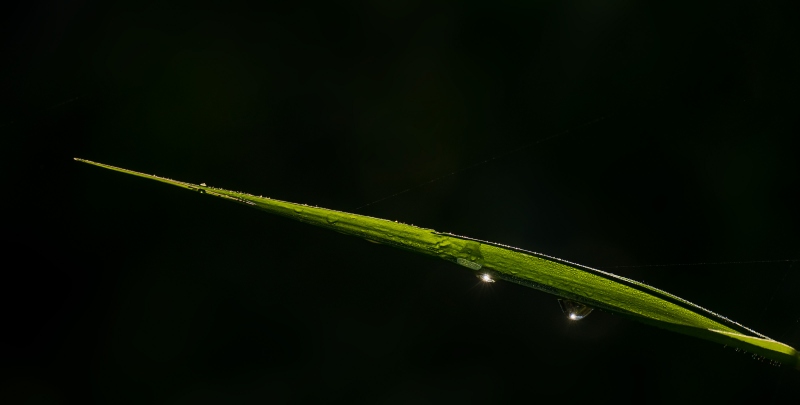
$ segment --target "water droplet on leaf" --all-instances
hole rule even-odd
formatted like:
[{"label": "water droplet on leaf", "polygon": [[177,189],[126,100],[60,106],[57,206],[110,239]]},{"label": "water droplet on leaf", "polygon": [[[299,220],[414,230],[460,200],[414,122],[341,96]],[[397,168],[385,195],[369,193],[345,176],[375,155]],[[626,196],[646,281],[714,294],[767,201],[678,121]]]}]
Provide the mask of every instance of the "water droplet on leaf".
[{"label": "water droplet on leaf", "polygon": [[561,308],[563,312],[567,315],[570,320],[580,320],[584,318],[590,314],[593,310],[593,308],[581,303],[574,301],[563,299],[559,299],[558,301]]}]

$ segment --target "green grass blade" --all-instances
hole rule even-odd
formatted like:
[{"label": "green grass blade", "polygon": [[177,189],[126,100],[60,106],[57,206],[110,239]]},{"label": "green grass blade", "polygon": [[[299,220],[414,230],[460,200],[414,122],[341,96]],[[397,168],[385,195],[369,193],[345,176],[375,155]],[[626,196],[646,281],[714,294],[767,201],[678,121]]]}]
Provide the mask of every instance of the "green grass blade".
[{"label": "green grass blade", "polygon": [[388,220],[288,202],[168,179],[81,159],[74,158],[78,161],[116,171],[150,179],[248,205],[268,212],[364,239],[439,258],[458,264],[478,273],[523,285],[644,323],[734,347],[800,369],[800,354],[791,347],[771,339],[740,324],[676,296],[642,283],[602,271],[541,254],[503,245],[423,228]]}]

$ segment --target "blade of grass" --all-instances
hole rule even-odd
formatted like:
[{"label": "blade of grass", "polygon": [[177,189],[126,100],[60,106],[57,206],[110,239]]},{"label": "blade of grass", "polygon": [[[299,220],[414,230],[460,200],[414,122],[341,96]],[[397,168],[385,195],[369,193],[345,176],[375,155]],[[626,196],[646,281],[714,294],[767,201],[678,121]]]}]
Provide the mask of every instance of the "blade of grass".
[{"label": "blade of grass", "polygon": [[480,274],[520,284],[628,318],[669,330],[734,347],[800,369],[800,354],[791,347],[771,339],[740,324],[674,295],[639,282],[553,257],[504,245],[418,227],[393,221],[283,201],[168,179],[81,159],[75,160],[96,166],[161,182],[248,205],[268,212],[364,239],[439,258],[461,265]]}]

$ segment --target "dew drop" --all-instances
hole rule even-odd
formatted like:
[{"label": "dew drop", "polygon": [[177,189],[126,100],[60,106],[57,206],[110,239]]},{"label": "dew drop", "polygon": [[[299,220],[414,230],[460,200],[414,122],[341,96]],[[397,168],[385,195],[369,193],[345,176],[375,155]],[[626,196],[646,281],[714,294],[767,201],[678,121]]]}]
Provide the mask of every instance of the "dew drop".
[{"label": "dew drop", "polygon": [[328,215],[326,219],[329,224],[335,224],[338,220],[338,218],[332,215]]},{"label": "dew drop", "polygon": [[303,209],[298,207],[299,208],[294,208],[294,211],[298,213],[304,212],[303,211]]},{"label": "dew drop", "polygon": [[589,315],[593,310],[593,308],[581,303],[574,301],[563,299],[558,299],[559,304],[562,310],[568,317],[571,320],[577,321],[582,319]]}]

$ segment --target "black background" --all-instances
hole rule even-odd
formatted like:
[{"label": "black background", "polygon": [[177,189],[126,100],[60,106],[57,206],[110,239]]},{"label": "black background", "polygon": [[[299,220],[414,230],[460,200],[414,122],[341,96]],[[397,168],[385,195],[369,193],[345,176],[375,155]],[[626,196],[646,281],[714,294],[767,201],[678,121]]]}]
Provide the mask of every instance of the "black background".
[{"label": "black background", "polygon": [[355,212],[531,249],[641,280],[716,311],[780,341],[800,348],[799,264],[788,262],[651,267],[641,265],[799,259],[800,255],[797,146],[798,29],[790,11],[769,2],[710,2],[653,5],[629,1],[453,2],[376,1],[372,2],[268,2],[262,5],[153,2],[39,2],[11,8],[5,12],[1,114],[5,211],[0,396],[14,403],[196,403],[200,402],[503,403],[529,401],[649,403],[722,402],[780,402],[796,398],[800,373],[706,342],[597,313],[576,324],[563,317],[553,296],[510,284],[481,285],[467,269],[264,214],[246,207],[73,162],[75,156],[158,175],[346,211],[406,190]]}]

